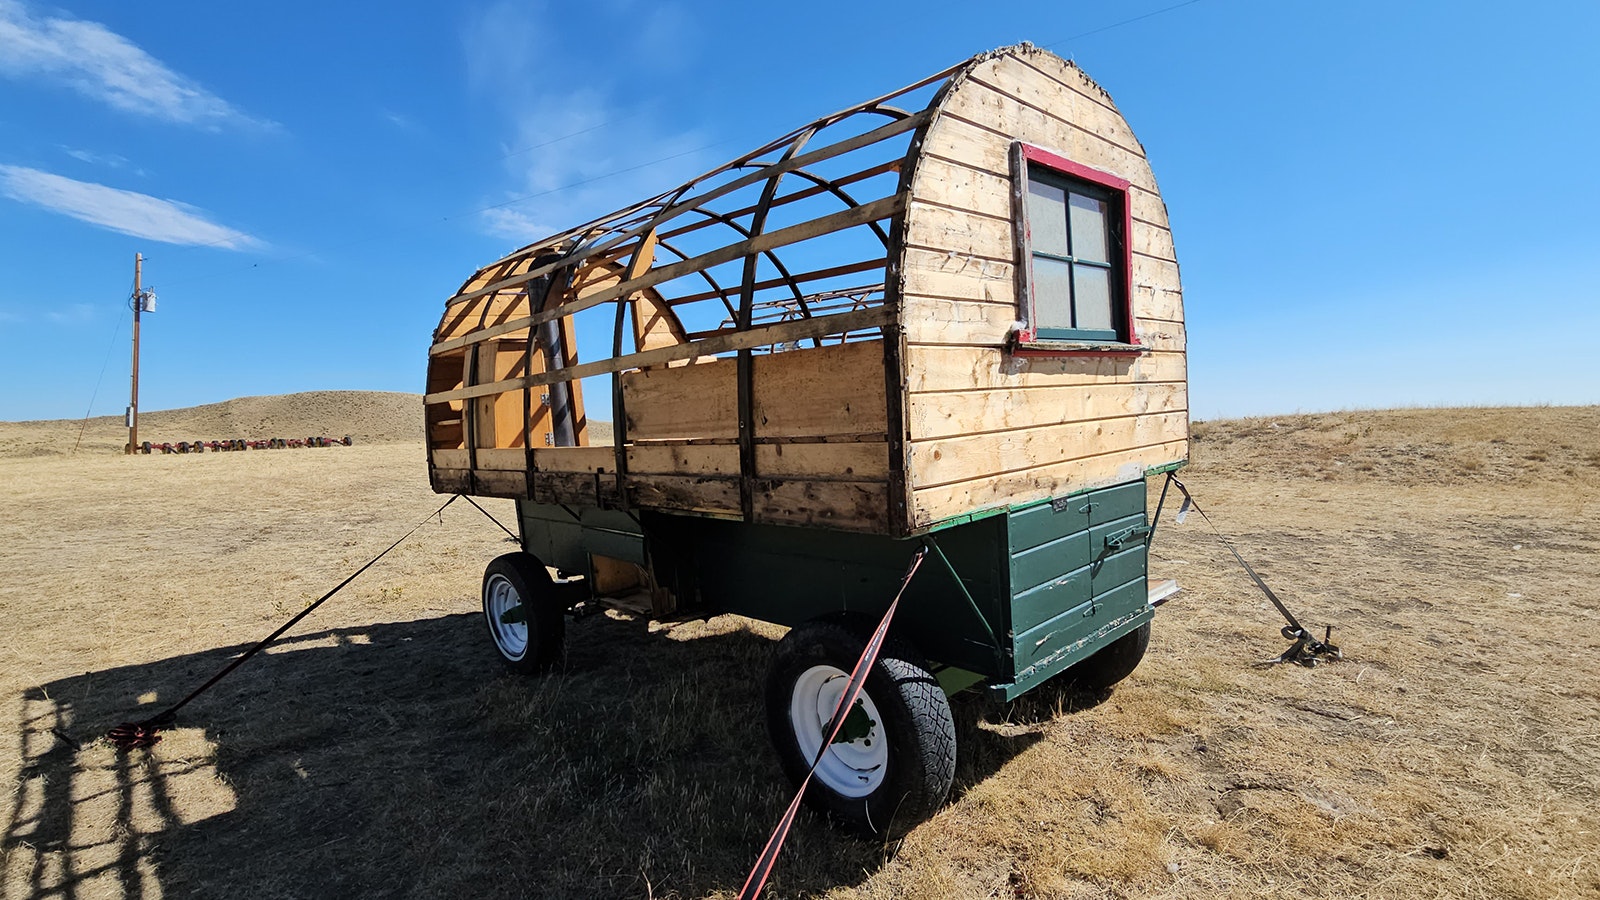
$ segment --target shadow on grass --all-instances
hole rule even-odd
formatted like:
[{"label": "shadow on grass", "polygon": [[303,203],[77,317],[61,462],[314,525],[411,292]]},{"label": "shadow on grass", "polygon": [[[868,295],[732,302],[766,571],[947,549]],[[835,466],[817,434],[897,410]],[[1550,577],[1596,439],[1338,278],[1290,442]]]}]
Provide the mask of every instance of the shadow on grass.
[{"label": "shadow on grass", "polygon": [[[643,621],[601,615],[568,624],[569,663],[561,673],[530,679],[503,674],[474,613],[292,636],[192,704],[156,751],[117,755],[94,735],[172,702],[244,649],[243,645],[67,678],[30,690],[19,701],[21,776],[10,802],[4,840],[5,899],[121,895],[292,897],[336,895],[523,897],[688,897],[735,892],[790,797],[765,733],[761,686],[773,642],[723,619],[650,633]],[[781,896],[812,895],[862,880],[892,856],[891,849],[844,836],[807,811],[792,832],[772,885]],[[972,703],[957,703],[962,755],[956,794],[982,779],[1039,737],[976,728]],[[56,727],[87,743],[76,753],[51,735]]]}]

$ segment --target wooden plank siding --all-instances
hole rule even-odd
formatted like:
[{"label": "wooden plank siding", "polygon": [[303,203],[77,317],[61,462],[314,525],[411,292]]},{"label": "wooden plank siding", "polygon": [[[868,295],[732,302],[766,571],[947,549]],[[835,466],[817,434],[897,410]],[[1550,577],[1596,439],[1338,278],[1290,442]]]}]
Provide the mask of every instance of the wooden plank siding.
[{"label": "wooden plank siding", "polygon": [[[981,55],[931,80],[933,104],[821,146],[796,144],[798,131],[672,191],[530,245],[476,273],[447,303],[434,337],[425,402],[434,488],[606,508],[657,509],[742,520],[904,536],[970,514],[1141,477],[1145,469],[1186,459],[1189,425],[1183,297],[1168,214],[1140,142],[1104,91],[1071,64],[1026,44]],[[1138,352],[1019,356],[1007,342],[1021,319],[1017,302],[1019,266],[1011,147],[1017,139],[1127,181],[1130,323]],[[582,413],[581,378],[615,373],[620,384],[618,446],[549,447],[556,431],[541,395],[564,382]],[[576,359],[575,313],[610,303],[631,327],[632,349]],[[826,161],[826,172],[800,172],[813,183],[768,198],[783,211],[770,227],[756,225],[754,194],[762,180]],[[566,347],[558,368],[527,346],[546,321],[561,321]],[[552,297],[530,303],[523,285],[548,285]],[[886,112],[870,103],[845,113],[876,116]]]},{"label": "wooden plank siding", "polygon": [[[955,517],[1140,477],[1146,468],[1186,459],[1188,430],[1186,345],[1181,286],[1167,213],[1142,147],[1104,92],[1073,66],[1043,52],[1019,49],[989,58],[972,68],[950,89],[926,136],[907,207],[901,269],[901,321],[905,337],[905,457],[909,526],[918,530]],[[1010,145],[1018,139],[1127,180],[1131,224],[1133,333],[1144,351],[1136,356],[1019,357],[1006,350],[1007,336],[1018,319]]]}]

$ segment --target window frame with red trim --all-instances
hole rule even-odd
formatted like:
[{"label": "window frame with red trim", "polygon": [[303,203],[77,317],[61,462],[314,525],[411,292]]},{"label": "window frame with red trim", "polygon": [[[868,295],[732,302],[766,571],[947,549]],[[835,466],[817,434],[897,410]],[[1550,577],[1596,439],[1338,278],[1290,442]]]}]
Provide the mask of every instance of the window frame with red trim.
[{"label": "window frame with red trim", "polygon": [[[1078,163],[1036,146],[1017,140],[1011,147],[1017,286],[1020,327],[1013,333],[1013,352],[1019,355],[1134,355],[1142,351],[1133,328],[1130,181]],[[1034,184],[1062,193],[1062,221],[1047,237],[1067,241],[1067,250],[1036,246],[1029,199]],[[1104,251],[1081,257],[1073,254],[1075,236],[1099,238],[1086,230],[1071,209],[1074,200],[1104,203],[1100,216],[1103,223]],[[1097,282],[1104,271],[1109,327],[1077,327],[1089,304],[1079,305],[1080,269],[1086,285]],[[1039,310],[1040,283],[1034,261],[1042,258],[1055,275],[1050,284],[1058,290],[1065,285],[1065,298],[1059,295],[1046,306],[1067,312],[1072,320],[1064,323]]]}]

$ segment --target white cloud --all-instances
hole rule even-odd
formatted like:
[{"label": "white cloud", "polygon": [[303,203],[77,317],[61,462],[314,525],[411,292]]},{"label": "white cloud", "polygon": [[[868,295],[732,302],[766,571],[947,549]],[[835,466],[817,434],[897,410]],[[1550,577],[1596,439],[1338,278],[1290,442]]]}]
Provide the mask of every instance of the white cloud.
[{"label": "white cloud", "polygon": [[46,17],[33,13],[19,0],[0,0],[0,73],[16,78],[39,77],[61,81],[84,95],[128,113],[214,129],[226,125],[274,128],[276,124],[250,117],[191,80],[175,72],[130,41],[96,22],[62,17]]},{"label": "white cloud", "polygon": [[[104,166],[115,169],[126,169],[130,163],[126,158],[116,154],[100,154],[82,149],[62,146],[62,151],[68,156],[88,164]],[[143,170],[135,170],[136,174],[143,175]]]},{"label": "white cloud", "polygon": [[80,324],[95,319],[97,310],[94,306],[84,303],[74,303],[65,308],[47,313],[47,318],[52,322],[58,324]]},{"label": "white cloud", "polygon": [[0,164],[0,192],[15,200],[37,206],[121,233],[175,244],[217,246],[230,249],[259,249],[265,245],[254,237],[211,221],[198,210],[186,204],[98,184],[78,181],[35,169]]},{"label": "white cloud", "polygon": [[[483,211],[479,219],[486,232],[526,243],[670,189],[715,162],[702,148],[707,138],[691,129],[675,129],[619,99],[606,78],[616,78],[624,88],[674,65],[664,55],[622,54],[618,63],[636,70],[596,67],[595,60],[597,35],[628,34],[627,43],[659,44],[680,33],[680,17],[670,3],[643,19],[627,5],[597,5],[581,36],[551,33],[551,24],[560,21],[537,4],[499,2],[484,9],[468,23],[463,36],[469,85],[496,106],[506,122],[503,163],[512,181],[494,201],[513,203]],[[530,85],[563,85],[558,89],[533,89]],[[574,73],[583,73],[582,87],[574,85]]]},{"label": "white cloud", "polygon": [[480,214],[483,225],[490,234],[515,240],[519,247],[555,233],[561,227],[548,225],[513,209],[502,207],[483,210]]}]

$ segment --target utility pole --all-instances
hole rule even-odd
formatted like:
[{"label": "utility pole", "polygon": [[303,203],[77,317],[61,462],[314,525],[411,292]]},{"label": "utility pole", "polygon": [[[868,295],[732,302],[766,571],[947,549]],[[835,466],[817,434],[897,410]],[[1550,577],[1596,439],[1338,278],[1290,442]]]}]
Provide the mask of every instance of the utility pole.
[{"label": "utility pole", "polygon": [[129,429],[129,438],[125,453],[131,455],[138,451],[138,416],[140,333],[140,313],[148,309],[153,312],[153,294],[147,294],[142,288],[142,254],[136,253],[135,259],[133,292],[130,301],[133,315],[132,338],[131,401],[126,414],[126,423]]}]

